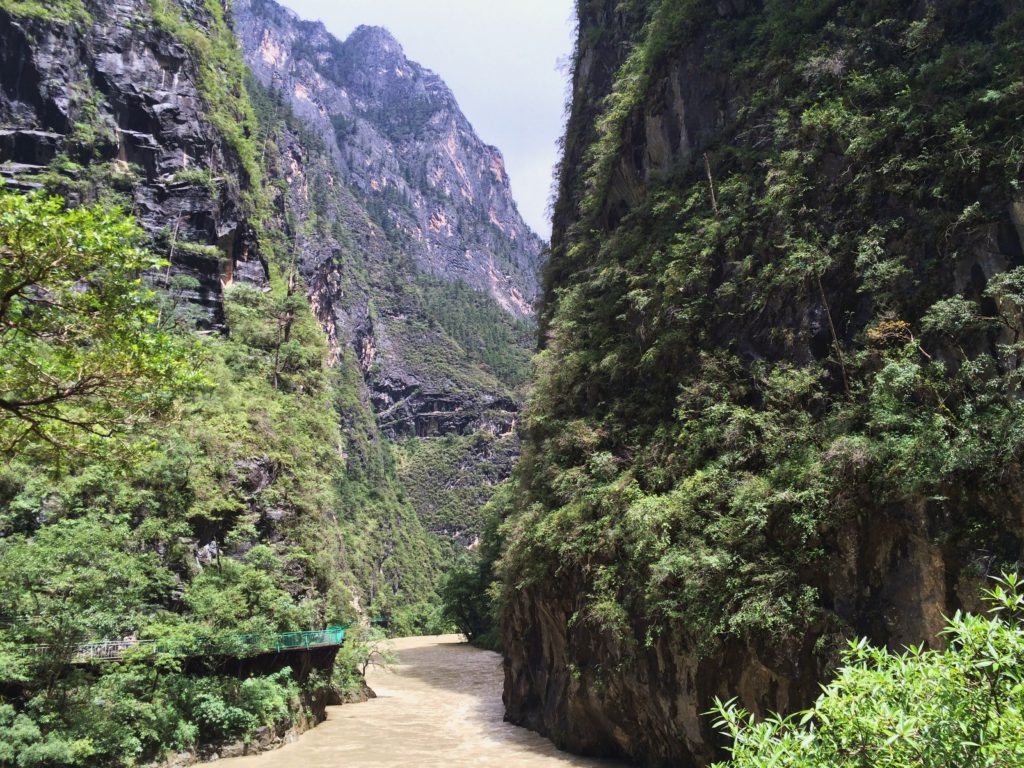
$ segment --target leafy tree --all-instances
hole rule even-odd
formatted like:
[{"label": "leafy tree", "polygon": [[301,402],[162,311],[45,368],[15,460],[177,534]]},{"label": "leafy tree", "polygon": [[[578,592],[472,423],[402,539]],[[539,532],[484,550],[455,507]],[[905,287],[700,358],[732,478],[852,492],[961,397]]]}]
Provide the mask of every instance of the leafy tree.
[{"label": "leafy tree", "polygon": [[[29,670],[32,678],[42,680],[49,686],[67,670],[78,644],[95,639],[113,639],[132,633],[174,585],[172,575],[158,565],[156,554],[139,551],[126,522],[109,516],[92,516],[84,518],[64,520],[42,527],[31,537],[18,535],[0,540],[0,618],[6,629],[0,631],[0,640],[9,640],[22,649],[44,644],[45,652],[26,658],[23,653],[11,652],[6,664],[0,648],[0,663],[15,680]],[[0,683],[5,679],[0,668]]]},{"label": "leafy tree", "polygon": [[492,499],[482,510],[483,530],[481,545],[475,555],[475,560],[470,566],[454,569],[439,590],[443,606],[443,617],[457,626],[475,646],[498,650],[501,644],[498,631],[501,602],[501,585],[494,573],[503,547],[501,525],[511,506],[513,497],[512,481],[500,485]]},{"label": "leafy tree", "polygon": [[732,759],[717,768],[940,768],[1010,768],[1024,763],[1024,600],[1024,584],[1015,575],[1007,575],[986,595],[994,611],[991,617],[955,614],[945,631],[950,646],[943,651],[912,647],[901,655],[870,646],[866,640],[852,643],[845,655],[845,665],[810,710],[785,717],[773,715],[761,722],[731,702],[717,701],[718,725],[732,740]]},{"label": "leafy tree", "polygon": [[445,617],[457,626],[470,642],[474,642],[483,634],[490,630],[493,624],[491,604],[486,590],[487,586],[483,579],[479,568],[464,568],[450,572],[441,587],[440,592],[443,603]]},{"label": "leafy tree", "polygon": [[364,690],[366,673],[373,666],[389,669],[400,661],[383,629],[376,627],[352,626],[346,633],[345,642],[338,654],[333,677],[334,686],[345,696],[356,696]]},{"label": "leafy tree", "polygon": [[125,213],[97,206],[66,210],[62,198],[0,192],[0,449],[10,453],[30,442],[45,442],[62,448],[80,432],[106,437],[121,434],[136,424],[168,410],[174,398],[198,380],[190,348],[178,338],[158,328],[153,292],[143,285],[141,274],[164,263],[140,247],[143,232]]}]

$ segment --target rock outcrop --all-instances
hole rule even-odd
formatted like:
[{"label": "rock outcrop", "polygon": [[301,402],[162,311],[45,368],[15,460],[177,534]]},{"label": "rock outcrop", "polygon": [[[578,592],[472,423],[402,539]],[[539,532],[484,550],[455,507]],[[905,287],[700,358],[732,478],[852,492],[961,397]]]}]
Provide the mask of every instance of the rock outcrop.
[{"label": "rock outcrop", "polygon": [[[158,279],[166,283],[176,274],[191,277],[185,296],[205,308],[209,322],[220,322],[222,288],[238,274],[258,283],[266,281],[266,265],[260,262],[253,234],[243,214],[239,179],[245,179],[237,157],[208,119],[208,108],[200,93],[195,59],[179,39],[155,22],[146,0],[120,0],[116,2],[91,4],[89,21],[58,21],[30,16],[16,17],[0,9],[0,172],[10,184],[23,189],[43,188],[47,172],[55,169],[67,177],[57,188],[73,202],[90,201],[102,194],[118,193],[172,262],[172,270]],[[211,21],[201,3],[182,3],[188,22],[203,30]]]},{"label": "rock outcrop", "polygon": [[[575,752],[628,757],[644,765],[703,766],[725,755],[708,713],[717,695],[759,714],[803,708],[815,698],[847,639],[861,637],[895,649],[911,643],[942,644],[943,615],[977,607],[986,576],[1018,565],[1024,552],[1022,453],[1012,433],[1021,425],[1016,344],[1022,331],[1018,301],[1024,243],[1015,225],[1021,172],[1005,149],[1019,105],[1019,69],[1003,71],[1022,30],[1008,3],[856,4],[687,3],[581,0],[573,94],[542,314],[544,353],[536,403],[527,415],[514,518],[506,526],[505,701],[509,720],[538,730]],[[958,56],[980,57],[970,76],[946,70]],[[971,162],[959,164],[957,144],[969,124]]]}]

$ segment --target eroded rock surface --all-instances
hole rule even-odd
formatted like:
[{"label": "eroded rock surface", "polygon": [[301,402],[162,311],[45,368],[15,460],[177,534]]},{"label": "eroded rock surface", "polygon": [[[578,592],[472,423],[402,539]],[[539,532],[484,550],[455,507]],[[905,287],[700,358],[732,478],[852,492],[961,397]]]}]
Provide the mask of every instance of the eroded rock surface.
[{"label": "eroded rock surface", "polygon": [[[12,184],[23,189],[42,188],[41,176],[54,162],[74,180],[65,191],[71,202],[89,201],[106,191],[118,191],[172,263],[171,271],[159,278],[167,283],[175,275],[186,275],[198,281],[198,287],[189,286],[185,298],[204,307],[209,322],[219,322],[221,289],[237,274],[262,285],[267,272],[257,253],[254,235],[242,211],[240,186],[246,183],[238,159],[211,124],[198,87],[195,61],[183,44],[153,21],[150,4],[144,0],[120,0],[107,3],[90,3],[91,24],[58,22],[29,17],[17,18],[0,9],[0,173]],[[203,29],[211,23],[200,3],[181,3],[191,23]]]},{"label": "eroded rock surface", "polygon": [[532,316],[542,242],[525,224],[516,209],[501,153],[479,139],[444,82],[434,73],[407,59],[399,42],[383,28],[361,26],[343,43],[329,34],[322,24],[306,22],[270,0],[242,0],[235,5],[239,35],[252,70],[263,83],[282,92],[297,115],[313,128],[335,160],[340,178],[359,195],[376,223],[390,233],[420,268],[448,280],[460,279],[493,297],[506,310],[520,316]]}]

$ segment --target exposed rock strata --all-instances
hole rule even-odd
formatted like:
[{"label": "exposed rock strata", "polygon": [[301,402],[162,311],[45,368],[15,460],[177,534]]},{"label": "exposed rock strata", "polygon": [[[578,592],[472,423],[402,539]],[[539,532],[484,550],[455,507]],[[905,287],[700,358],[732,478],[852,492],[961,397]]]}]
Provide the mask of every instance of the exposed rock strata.
[{"label": "exposed rock strata", "polygon": [[301,22],[296,15],[268,0],[241,0],[235,4],[239,35],[254,73],[265,85],[283,91],[295,112],[322,138],[336,163],[340,178],[359,195],[374,219],[423,270],[448,280],[460,279],[491,296],[508,311],[521,316],[532,315],[542,242],[523,222],[514,204],[501,153],[478,138],[446,85],[434,73],[407,59],[400,45],[384,28],[360,27],[343,43],[332,37],[320,23]]},{"label": "exposed rock strata", "polygon": [[[289,182],[288,211],[299,222],[317,221],[317,227],[297,230],[303,256],[299,266],[311,291],[314,307],[339,357],[351,355],[361,371],[383,435],[392,440],[485,434],[513,435],[520,407],[519,395],[481,368],[449,336],[418,298],[417,283],[424,274],[448,282],[461,281],[484,293],[514,317],[532,317],[542,242],[523,222],[515,206],[501,154],[478,139],[449,90],[437,76],[406,58],[398,42],[385,30],[360,26],[345,43],[334,39],[321,24],[300,21],[292,12],[268,0],[241,0],[234,5],[238,35],[255,76],[294,119],[288,134],[279,138],[286,160],[277,175]],[[438,531],[451,539],[472,541],[478,530]],[[514,453],[502,462],[502,476],[509,474]]]},{"label": "exposed rock strata", "polygon": [[[237,159],[206,117],[206,108],[199,92],[194,59],[179,41],[153,23],[147,0],[90,4],[92,23],[86,26],[13,16],[0,9],[0,172],[21,189],[39,188],[38,176],[59,156],[93,171],[108,165],[110,178],[103,183],[120,189],[143,225],[174,262],[164,281],[177,274],[194,277],[200,285],[186,297],[202,305],[214,321],[219,319],[221,291],[237,272],[259,283],[266,279],[265,265],[260,263],[252,233],[242,213],[239,184],[228,181],[243,177]],[[183,3],[192,23],[201,27],[210,23],[199,3]],[[182,173],[191,169],[209,171],[210,183],[192,180]],[[212,250],[188,249],[188,244],[209,246]]]}]

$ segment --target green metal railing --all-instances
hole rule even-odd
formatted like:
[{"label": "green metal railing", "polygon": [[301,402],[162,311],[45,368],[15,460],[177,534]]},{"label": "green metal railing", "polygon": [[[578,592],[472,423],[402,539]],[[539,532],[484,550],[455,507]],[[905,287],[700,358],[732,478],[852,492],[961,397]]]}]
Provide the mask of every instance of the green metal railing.
[{"label": "green metal railing", "polygon": [[[219,639],[203,638],[188,641],[172,640],[123,640],[81,644],[74,649],[73,660],[77,662],[121,660],[127,652],[137,649],[145,649],[182,658],[209,655],[240,658],[290,650],[308,650],[318,648],[341,646],[345,641],[346,627],[331,626],[324,630],[267,634],[242,634]],[[34,653],[45,653],[52,648],[47,645],[36,645],[31,648]]]},{"label": "green metal railing", "polygon": [[343,644],[346,631],[345,627],[330,627],[324,630],[314,631],[282,633],[270,636],[264,635],[239,635],[237,639],[243,650],[252,653],[261,653],[275,651],[324,647],[339,646]]}]

